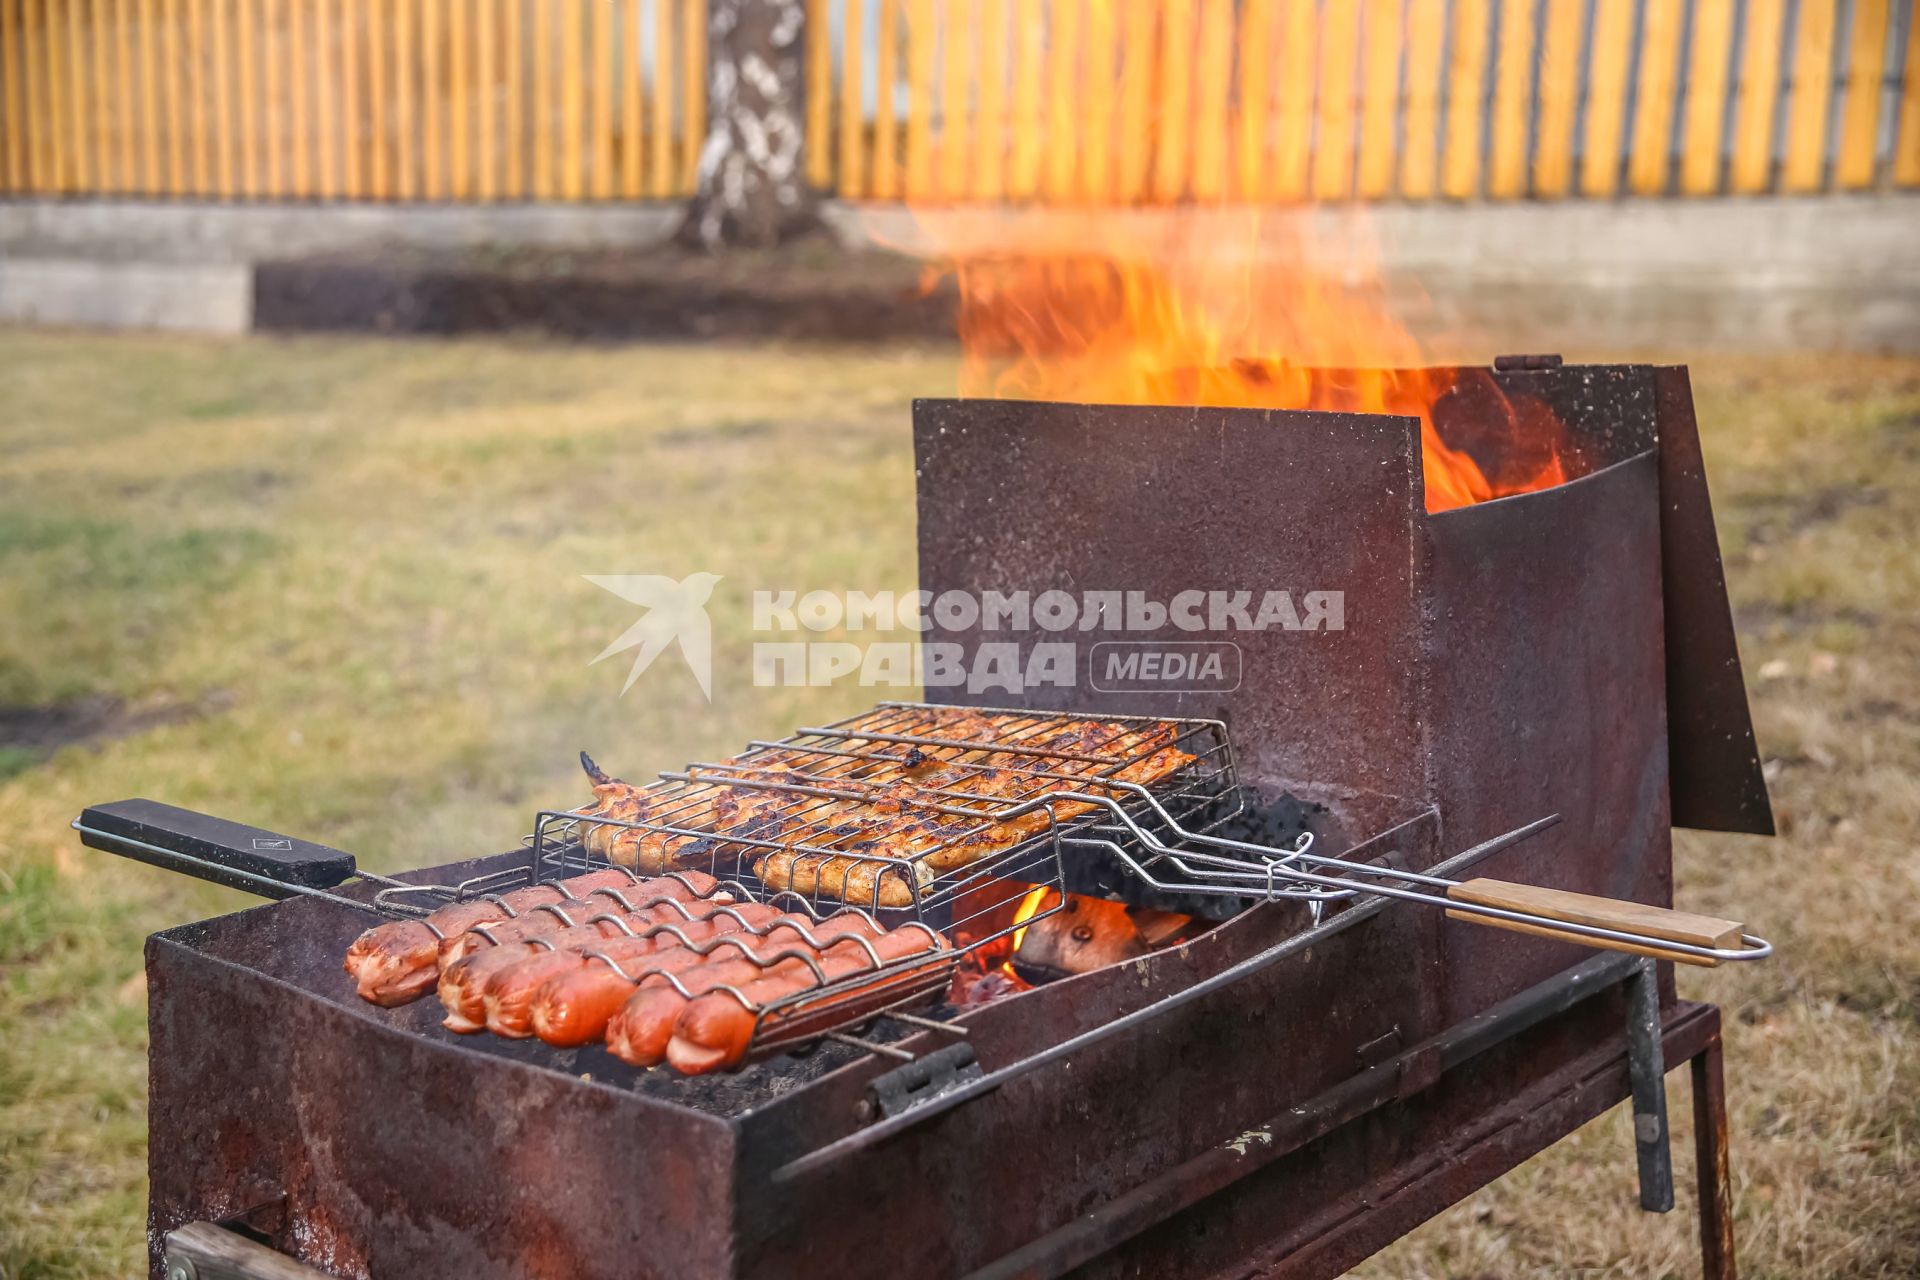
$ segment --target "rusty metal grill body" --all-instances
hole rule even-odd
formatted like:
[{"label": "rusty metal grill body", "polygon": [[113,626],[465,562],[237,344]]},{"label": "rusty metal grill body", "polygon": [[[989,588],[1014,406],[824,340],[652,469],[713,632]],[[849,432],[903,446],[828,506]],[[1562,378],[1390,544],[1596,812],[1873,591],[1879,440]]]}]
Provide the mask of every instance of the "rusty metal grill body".
[{"label": "rusty metal grill body", "polygon": [[[727,1278],[811,1275],[1240,1275],[1332,1224],[1372,1222],[1281,1274],[1330,1275],[1620,1098],[1605,1055],[1625,1050],[1626,995],[1619,985],[1584,986],[1497,1045],[1458,1034],[1475,1019],[1568,978],[1584,954],[1563,943],[1496,933],[1374,900],[1329,906],[1278,902],[1242,914],[1186,944],[961,1013],[984,1079],[893,1121],[874,1123],[870,1089],[894,1064],[836,1043],[717,1079],[628,1072],[604,1053],[455,1040],[419,1005],[380,1011],[344,996],[338,957],[364,920],[324,900],[292,900],[158,935],[148,944],[152,1023],[152,1240],[189,1219],[248,1218],[281,1248],[343,1275]],[[1568,484],[1433,516],[1423,509],[1417,424],[1410,419],[1312,413],[929,401],[916,409],[924,590],[1139,590],[1161,599],[1194,587],[1344,590],[1346,630],[1246,637],[1238,691],[1122,699],[1085,687],[1028,697],[1027,710],[1126,711],[1228,725],[1249,796],[1297,795],[1327,806],[1321,847],[1334,854],[1388,829],[1406,867],[1453,874],[1447,855],[1551,811],[1567,819],[1552,831],[1486,858],[1483,870],[1517,880],[1661,904],[1671,901],[1671,821],[1749,831],[1767,824],[1683,370],[1617,367],[1466,371],[1461,384],[1535,397],[1554,408],[1576,445]],[[1676,1003],[1663,965],[1657,1011],[1673,1054],[1714,1035],[1709,1011]],[[436,883],[525,865],[525,850],[417,876]],[[917,1053],[943,1045],[940,1032],[911,1028],[895,1042]],[[1476,411],[1470,397],[1436,409],[1436,426]]]}]

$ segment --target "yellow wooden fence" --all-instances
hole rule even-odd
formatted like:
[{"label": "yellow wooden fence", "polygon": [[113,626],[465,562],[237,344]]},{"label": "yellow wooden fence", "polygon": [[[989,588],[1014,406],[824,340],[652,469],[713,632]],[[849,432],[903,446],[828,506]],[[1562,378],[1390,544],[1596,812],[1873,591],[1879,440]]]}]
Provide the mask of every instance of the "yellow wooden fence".
[{"label": "yellow wooden fence", "polygon": [[[807,167],[816,186],[851,199],[1140,205],[1193,201],[1401,200],[1838,191],[1920,186],[1920,27],[1913,0],[807,0]],[[0,192],[274,199],[605,201],[684,196],[692,189],[706,113],[706,0],[0,0]]]},{"label": "yellow wooden fence", "polygon": [[1191,201],[1401,200],[1787,192],[1920,186],[1920,25],[1906,0],[809,0],[807,149],[811,180],[850,199],[1139,205]]},{"label": "yellow wooden fence", "polygon": [[0,0],[0,192],[237,198],[318,198],[381,200],[624,200],[685,195],[692,190],[706,112],[706,0]]}]

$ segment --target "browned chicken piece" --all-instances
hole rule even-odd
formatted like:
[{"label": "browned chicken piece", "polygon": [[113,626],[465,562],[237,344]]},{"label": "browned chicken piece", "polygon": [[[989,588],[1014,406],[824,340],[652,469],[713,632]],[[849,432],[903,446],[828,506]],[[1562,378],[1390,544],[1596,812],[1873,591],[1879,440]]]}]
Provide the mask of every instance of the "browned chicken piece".
[{"label": "browned chicken piece", "polygon": [[[583,836],[589,851],[650,874],[724,851],[753,858],[754,871],[769,887],[868,906],[907,907],[934,877],[1004,850],[1097,806],[1083,801],[1034,802],[1047,794],[1079,790],[1102,796],[1104,780],[1148,784],[1177,771],[1195,757],[1173,746],[1179,731],[1169,722],[1034,721],[1009,729],[1005,720],[974,711],[936,708],[872,719],[875,730],[976,745],[924,747],[873,740],[852,756],[830,756],[801,749],[757,749],[673,787],[638,789],[589,768],[597,797]],[[763,854],[754,851],[775,840],[786,847]],[[996,744],[1033,750],[995,750]]]}]

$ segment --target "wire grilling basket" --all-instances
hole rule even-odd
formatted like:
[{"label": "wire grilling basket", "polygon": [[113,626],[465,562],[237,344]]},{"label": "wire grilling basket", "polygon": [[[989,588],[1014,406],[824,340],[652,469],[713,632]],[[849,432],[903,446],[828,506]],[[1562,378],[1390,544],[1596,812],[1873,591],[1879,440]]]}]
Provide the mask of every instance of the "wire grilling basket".
[{"label": "wire grilling basket", "polygon": [[[862,715],[772,741],[755,741],[730,761],[693,763],[640,790],[639,816],[625,818],[575,810],[542,810],[529,839],[531,878],[552,879],[611,863],[706,872],[730,893],[820,920],[855,910],[881,928],[922,927],[945,943],[938,951],[861,967],[851,975],[760,1005],[734,992],[757,1017],[755,1055],[804,1043],[943,994],[960,959],[1061,910],[1067,901],[1067,831],[1107,831],[1087,822],[1101,807],[1060,795],[1113,795],[1128,819],[1148,831],[1179,821],[1207,831],[1241,812],[1242,800],[1226,727],[1219,721],[1026,712],[887,702]],[[744,938],[724,945],[765,968],[795,958],[788,947],[759,952]],[[1124,778],[1153,776],[1153,790],[1118,790]]]}]

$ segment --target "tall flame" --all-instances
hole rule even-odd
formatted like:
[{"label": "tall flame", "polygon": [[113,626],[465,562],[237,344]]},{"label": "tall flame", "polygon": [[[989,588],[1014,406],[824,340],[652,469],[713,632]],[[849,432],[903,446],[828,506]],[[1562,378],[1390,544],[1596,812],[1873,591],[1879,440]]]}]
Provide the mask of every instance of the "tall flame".
[{"label": "tall flame", "polygon": [[1419,345],[1397,318],[1364,217],[1215,209],[1189,212],[1092,211],[915,211],[916,230],[934,252],[929,284],[950,275],[957,284],[963,361],[961,395],[1126,404],[1172,404],[1404,414],[1420,419],[1427,508],[1436,511],[1562,483],[1566,478],[1551,414],[1520,410],[1486,380],[1473,408],[1497,421],[1479,426],[1473,452],[1436,429],[1434,406],[1460,383],[1452,370],[1425,370]]}]

